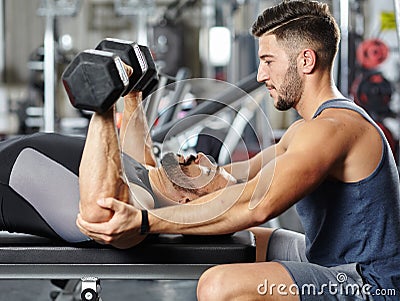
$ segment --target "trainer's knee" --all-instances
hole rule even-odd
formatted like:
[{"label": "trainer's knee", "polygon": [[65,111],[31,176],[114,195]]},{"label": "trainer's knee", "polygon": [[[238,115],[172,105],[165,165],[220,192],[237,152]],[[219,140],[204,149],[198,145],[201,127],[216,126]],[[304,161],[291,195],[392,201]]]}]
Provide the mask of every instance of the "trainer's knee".
[{"label": "trainer's knee", "polygon": [[208,301],[217,300],[221,301],[226,300],[232,300],[233,296],[230,296],[229,288],[231,284],[230,283],[230,278],[227,274],[223,264],[222,266],[216,266],[209,269],[201,276],[198,282],[197,289],[197,297],[199,301]]}]

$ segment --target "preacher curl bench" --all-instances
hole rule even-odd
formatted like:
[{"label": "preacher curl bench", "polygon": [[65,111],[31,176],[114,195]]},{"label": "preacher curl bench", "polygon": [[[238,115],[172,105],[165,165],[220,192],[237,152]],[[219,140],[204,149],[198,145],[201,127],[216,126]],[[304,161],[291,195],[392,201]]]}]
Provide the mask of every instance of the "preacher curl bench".
[{"label": "preacher curl bench", "polygon": [[80,288],[82,301],[89,301],[100,300],[100,279],[109,279],[130,280],[135,279],[158,280],[196,280],[208,268],[219,264],[255,262],[255,241],[250,231],[242,231],[231,235],[209,236],[151,235],[142,243],[130,249],[122,250],[90,242],[74,245],[53,241],[48,239],[30,235],[0,232],[0,279],[70,279],[61,293],[56,296],[53,300],[73,300],[73,292]]}]

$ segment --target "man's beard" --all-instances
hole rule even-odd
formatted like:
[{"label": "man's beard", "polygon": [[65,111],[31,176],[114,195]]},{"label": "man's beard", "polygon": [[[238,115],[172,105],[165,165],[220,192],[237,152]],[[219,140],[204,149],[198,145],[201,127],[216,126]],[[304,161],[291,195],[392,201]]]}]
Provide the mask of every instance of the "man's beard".
[{"label": "man's beard", "polygon": [[278,92],[278,98],[277,102],[275,106],[278,110],[282,111],[286,111],[293,107],[297,101],[301,98],[304,90],[304,84],[301,78],[298,74],[297,66],[295,61],[290,63],[290,65],[284,77],[283,84],[280,88]]},{"label": "man's beard", "polygon": [[[193,194],[199,196],[203,196],[206,192],[201,189],[210,183],[211,179],[198,179],[189,177],[186,173],[187,167],[197,158],[192,155],[183,163],[179,163],[177,159],[175,154],[171,153],[166,153],[161,160],[161,164],[169,180],[177,190]],[[214,159],[210,158],[210,161],[215,161]]]},{"label": "man's beard", "polygon": [[177,187],[187,189],[196,189],[196,188],[190,180],[190,179],[183,171],[177,159],[175,154],[171,153],[166,153],[163,157],[161,161],[161,164],[170,181]]}]

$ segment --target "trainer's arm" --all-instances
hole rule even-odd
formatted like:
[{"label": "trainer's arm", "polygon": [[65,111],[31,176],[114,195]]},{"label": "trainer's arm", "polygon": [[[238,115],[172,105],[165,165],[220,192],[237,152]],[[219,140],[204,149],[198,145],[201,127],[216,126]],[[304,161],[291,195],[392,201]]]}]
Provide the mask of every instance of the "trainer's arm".
[{"label": "trainer's arm", "polygon": [[[200,198],[187,205],[162,208],[151,211],[149,218],[151,231],[157,233],[212,234],[223,234],[241,230],[261,224],[281,214],[299,200],[316,188],[327,176],[332,168],[339,160],[343,160],[348,144],[346,137],[338,133],[336,125],[328,120],[320,120],[315,122],[302,125],[295,124],[281,143],[286,143],[289,136],[290,142],[285,152],[277,156],[266,164],[256,176],[247,183],[235,185]],[[191,222],[196,221],[203,216],[203,222]],[[293,131],[297,132],[293,136]]]},{"label": "trainer's arm", "polygon": [[297,127],[303,123],[302,118],[294,123],[292,125],[278,143],[267,148],[263,150],[250,159],[248,160],[231,163],[223,166],[224,169],[233,175],[236,179],[240,179],[242,181],[247,181],[252,179],[260,172],[263,167],[272,161],[278,156],[282,155],[285,151],[287,147],[288,141],[291,139],[292,133]]},{"label": "trainer's arm", "polygon": [[235,162],[222,166],[225,170],[231,174],[237,179],[243,182],[253,179],[260,171],[263,167],[274,159],[278,150],[280,149],[279,144],[273,145],[267,148],[260,152],[250,159],[242,161]]}]

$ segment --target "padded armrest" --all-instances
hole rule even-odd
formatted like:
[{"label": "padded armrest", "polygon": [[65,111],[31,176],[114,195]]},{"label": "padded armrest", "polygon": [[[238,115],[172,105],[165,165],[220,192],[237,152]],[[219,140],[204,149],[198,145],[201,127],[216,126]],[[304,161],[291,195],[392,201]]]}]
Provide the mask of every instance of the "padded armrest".
[{"label": "padded armrest", "polygon": [[144,264],[148,263],[155,264],[217,264],[241,262],[255,262],[255,246],[252,234],[246,230],[231,235],[211,236],[156,235],[149,236],[144,242],[130,249],[120,250],[110,247],[97,244],[93,242],[78,245],[74,245],[58,242],[54,242],[44,238],[28,235],[0,233],[0,263],[13,264],[27,263],[32,264],[70,264],[85,263],[108,264]]}]

